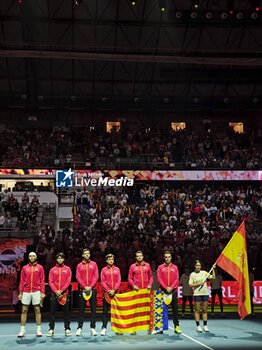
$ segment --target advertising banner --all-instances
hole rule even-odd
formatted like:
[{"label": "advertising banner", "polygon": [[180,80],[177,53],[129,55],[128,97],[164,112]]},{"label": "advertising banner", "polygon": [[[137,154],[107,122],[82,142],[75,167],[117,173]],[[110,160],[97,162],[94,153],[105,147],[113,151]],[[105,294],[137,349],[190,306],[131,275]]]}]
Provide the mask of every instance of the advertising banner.
[{"label": "advertising banner", "polygon": [[0,305],[8,305],[13,304],[13,295],[17,293],[17,288],[16,284],[17,280],[17,272],[20,271],[20,265],[23,260],[27,245],[31,244],[29,239],[1,239],[0,242]]}]

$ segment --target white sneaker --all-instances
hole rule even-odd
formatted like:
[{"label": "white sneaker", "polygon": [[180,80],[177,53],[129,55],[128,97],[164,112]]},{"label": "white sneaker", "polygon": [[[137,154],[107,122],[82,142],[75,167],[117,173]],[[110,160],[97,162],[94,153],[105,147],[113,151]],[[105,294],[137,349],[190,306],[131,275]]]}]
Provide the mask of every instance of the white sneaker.
[{"label": "white sneaker", "polygon": [[42,337],[43,335],[41,329],[37,329],[36,334],[37,337]]},{"label": "white sneaker", "polygon": [[54,334],[54,330],[50,329],[49,330],[47,334],[48,337],[52,337]]},{"label": "white sneaker", "polygon": [[20,330],[20,331],[17,337],[20,338],[24,337],[26,333],[25,334],[25,330]]},{"label": "white sneaker", "polygon": [[66,337],[67,336],[71,336],[72,334],[71,330],[70,329],[66,329],[65,332]]},{"label": "white sneaker", "polygon": [[198,325],[196,329],[196,330],[198,333],[202,333],[202,329],[200,325]]},{"label": "white sneaker", "polygon": [[77,328],[76,335],[77,336],[81,336],[82,334],[82,328]]},{"label": "white sneaker", "polygon": [[107,331],[107,329],[106,328],[102,328],[101,332],[100,333],[101,336],[105,336]]},{"label": "white sneaker", "polygon": [[204,332],[209,332],[208,326],[206,325],[204,325],[203,328]]},{"label": "white sneaker", "polygon": [[91,332],[91,336],[97,336],[98,335],[95,329],[93,328],[91,328],[90,331]]},{"label": "white sneaker", "polygon": [[163,330],[159,329],[161,330],[154,330],[150,333],[153,335],[163,334]]}]

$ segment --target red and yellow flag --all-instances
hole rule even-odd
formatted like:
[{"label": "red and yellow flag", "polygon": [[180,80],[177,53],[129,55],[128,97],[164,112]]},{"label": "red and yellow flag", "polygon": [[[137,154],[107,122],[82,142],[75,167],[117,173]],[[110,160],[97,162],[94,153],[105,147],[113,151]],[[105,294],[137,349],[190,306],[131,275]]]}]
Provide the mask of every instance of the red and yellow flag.
[{"label": "red and yellow flag", "polygon": [[234,234],[229,242],[226,246],[217,260],[216,263],[220,267],[235,278],[239,284],[239,291],[238,312],[241,319],[244,319],[247,315],[251,313],[250,287],[249,284],[248,260],[247,256],[246,239],[245,225],[244,220]]},{"label": "red and yellow flag", "polygon": [[142,289],[138,291],[133,291],[121,294],[116,294],[115,297],[111,301],[111,324],[113,332],[122,333],[130,333],[142,330],[149,330],[150,326],[150,305],[151,307],[150,291],[146,289]]}]

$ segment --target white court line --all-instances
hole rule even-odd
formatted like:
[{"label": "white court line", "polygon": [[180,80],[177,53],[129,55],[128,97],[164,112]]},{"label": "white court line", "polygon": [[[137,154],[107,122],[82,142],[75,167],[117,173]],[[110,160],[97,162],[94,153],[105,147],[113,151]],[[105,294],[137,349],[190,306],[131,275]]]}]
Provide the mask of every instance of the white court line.
[{"label": "white court line", "polygon": [[[194,342],[195,342],[204,347],[210,350],[214,350],[214,349],[206,345],[191,337],[183,332],[182,331],[182,335],[186,337]],[[168,328],[174,331],[174,328],[170,327]]]}]

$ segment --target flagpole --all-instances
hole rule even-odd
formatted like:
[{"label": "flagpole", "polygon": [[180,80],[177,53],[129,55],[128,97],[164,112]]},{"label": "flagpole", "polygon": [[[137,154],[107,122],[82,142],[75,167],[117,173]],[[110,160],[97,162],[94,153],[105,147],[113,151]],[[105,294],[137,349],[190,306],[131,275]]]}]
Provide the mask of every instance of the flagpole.
[{"label": "flagpole", "polygon": [[[214,263],[208,273],[210,275],[213,271],[216,266],[216,263]],[[204,283],[207,281],[208,277],[207,276],[203,283],[200,287],[199,290],[203,287]]]}]

